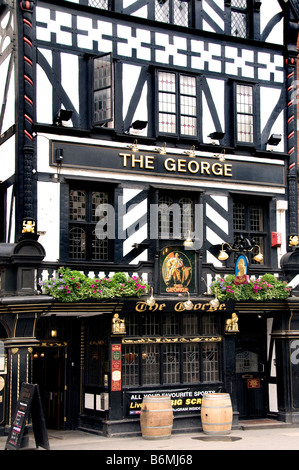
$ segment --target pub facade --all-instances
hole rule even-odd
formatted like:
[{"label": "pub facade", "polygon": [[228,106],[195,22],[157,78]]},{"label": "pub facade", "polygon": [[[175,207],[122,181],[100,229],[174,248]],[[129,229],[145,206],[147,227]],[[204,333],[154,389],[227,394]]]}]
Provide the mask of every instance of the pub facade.
[{"label": "pub facade", "polygon": [[20,1],[0,1],[0,62],[2,105],[0,117],[0,193],[2,225],[0,236],[0,433],[7,432],[23,382],[38,384],[48,428],[61,429],[81,428],[109,436],[140,433],[140,406],[145,395],[171,395],[175,432],[201,430],[201,401],[204,393],[227,392],[231,396],[234,414],[233,425],[238,426],[240,420],[270,418],[295,424],[299,422],[298,358],[299,336],[299,300],[297,291],[299,266],[297,174],[296,84],[298,9],[295,1],[265,0],[176,0]]}]

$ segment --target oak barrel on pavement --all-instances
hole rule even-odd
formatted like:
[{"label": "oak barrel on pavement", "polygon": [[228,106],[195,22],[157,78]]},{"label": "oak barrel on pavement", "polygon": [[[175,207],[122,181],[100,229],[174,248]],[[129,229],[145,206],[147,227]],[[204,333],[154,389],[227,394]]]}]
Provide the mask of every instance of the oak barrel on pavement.
[{"label": "oak barrel on pavement", "polygon": [[140,420],[142,435],[144,439],[152,440],[159,439],[165,439],[170,438],[173,425],[173,411],[170,397],[166,396],[149,396],[143,398],[141,409]]},{"label": "oak barrel on pavement", "polygon": [[218,435],[229,434],[231,430],[232,424],[232,415],[233,417],[230,395],[226,393],[215,393],[211,394],[204,394],[202,399],[201,414],[202,427],[205,434]]}]

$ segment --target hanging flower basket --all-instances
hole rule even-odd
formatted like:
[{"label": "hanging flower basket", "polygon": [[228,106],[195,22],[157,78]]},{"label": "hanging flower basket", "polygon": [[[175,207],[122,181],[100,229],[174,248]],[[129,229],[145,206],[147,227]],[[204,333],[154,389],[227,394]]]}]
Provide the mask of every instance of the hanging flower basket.
[{"label": "hanging flower basket", "polygon": [[40,283],[43,293],[51,296],[63,302],[77,302],[81,300],[102,300],[125,297],[140,297],[149,291],[149,285],[136,276],[129,277],[124,273],[116,273],[110,278],[90,278],[79,272],[62,266],[58,271],[58,277],[47,280]]},{"label": "hanging flower basket", "polygon": [[235,300],[235,301],[250,300],[254,300],[259,301],[276,299],[281,300],[285,300],[290,296],[291,288],[287,286],[287,282],[278,280],[274,275],[268,273],[259,278],[250,279],[247,284],[235,284],[235,275],[229,275],[224,278],[218,277],[210,286],[212,294],[220,301]]}]

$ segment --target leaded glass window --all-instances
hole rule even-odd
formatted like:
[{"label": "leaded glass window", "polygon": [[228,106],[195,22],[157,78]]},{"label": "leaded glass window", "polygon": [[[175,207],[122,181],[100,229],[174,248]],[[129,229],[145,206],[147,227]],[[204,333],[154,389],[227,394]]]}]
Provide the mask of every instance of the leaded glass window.
[{"label": "leaded glass window", "polygon": [[113,83],[111,54],[107,54],[93,59],[93,121],[94,125],[104,124],[107,123],[113,119]]},{"label": "leaded glass window", "polygon": [[155,20],[165,23],[169,23],[178,25],[183,26],[189,26],[189,4],[191,2],[180,0],[155,0]]},{"label": "leaded glass window", "polygon": [[237,143],[253,143],[254,137],[254,125],[253,92],[253,87],[249,85],[237,84],[236,89],[236,102],[237,124]]},{"label": "leaded glass window", "polygon": [[70,189],[69,194],[69,258],[81,260],[107,260],[109,255],[109,242],[108,235],[104,234],[104,238],[99,238],[96,229],[97,223],[103,221],[107,214],[106,210],[98,210],[101,208],[108,209],[108,192],[80,189]]},{"label": "leaded glass window", "polygon": [[247,0],[231,0],[231,32],[232,36],[240,37],[245,38],[248,36],[248,17],[247,4]]},{"label": "leaded glass window", "polygon": [[191,76],[181,75],[174,73],[163,71],[158,71],[158,111],[159,109],[158,127],[159,133],[178,134],[182,136],[197,136],[198,132],[197,115],[197,95],[198,97],[196,77]]},{"label": "leaded glass window", "polygon": [[218,382],[220,378],[219,360],[220,342],[214,340],[219,334],[219,317],[215,314],[201,314],[190,312],[148,312],[140,314],[130,313],[125,316],[126,332],[125,342],[122,346],[122,378],[124,386],[139,386],[201,383],[205,382]]},{"label": "leaded glass window", "polygon": [[[257,245],[258,245],[265,258],[266,237],[267,231],[265,220],[265,205],[254,201],[251,203],[247,203],[240,201],[234,201],[233,208],[233,224],[235,243],[238,243],[240,236],[246,237],[250,240],[254,240]],[[247,254],[252,264],[264,264],[254,260],[252,255],[249,253]],[[236,258],[238,256],[238,252],[235,257]]]}]

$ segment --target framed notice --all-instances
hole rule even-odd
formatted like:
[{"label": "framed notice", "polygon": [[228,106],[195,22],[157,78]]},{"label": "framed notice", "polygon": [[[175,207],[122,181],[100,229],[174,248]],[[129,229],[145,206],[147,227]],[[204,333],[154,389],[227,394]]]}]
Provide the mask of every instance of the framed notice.
[{"label": "framed notice", "polygon": [[111,347],[111,391],[121,391],[121,344],[112,344]]}]

